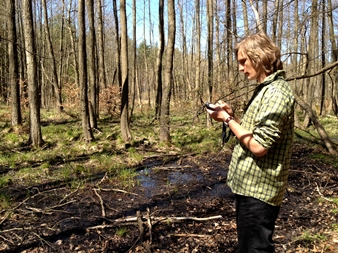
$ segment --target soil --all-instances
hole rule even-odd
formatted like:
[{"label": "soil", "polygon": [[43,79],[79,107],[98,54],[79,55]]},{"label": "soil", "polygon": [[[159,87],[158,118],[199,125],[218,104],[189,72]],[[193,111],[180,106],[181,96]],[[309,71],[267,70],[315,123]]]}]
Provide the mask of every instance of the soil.
[{"label": "soil", "polygon": [[[137,168],[138,184],[122,189],[117,187],[118,183],[104,174],[96,175],[90,178],[85,178],[86,183],[77,188],[72,185],[72,181],[41,184],[34,187],[24,188],[14,184],[7,188],[13,203],[13,208],[1,211],[0,230],[0,252],[168,252],[237,252],[237,247],[234,197],[226,183],[227,170],[231,155],[223,153],[212,156],[207,154],[201,156],[187,155],[183,156],[173,155],[145,157],[143,165]],[[310,159],[308,155],[318,151],[308,146],[294,145],[288,189],[277,223],[274,237],[276,252],[338,252],[338,205],[331,200],[338,197],[338,184],[337,167]]]}]

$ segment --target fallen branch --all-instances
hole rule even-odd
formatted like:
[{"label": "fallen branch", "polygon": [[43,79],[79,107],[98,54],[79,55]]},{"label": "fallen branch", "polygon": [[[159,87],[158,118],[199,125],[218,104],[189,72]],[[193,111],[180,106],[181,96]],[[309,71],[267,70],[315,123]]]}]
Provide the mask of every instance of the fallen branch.
[{"label": "fallen branch", "polygon": [[112,191],[119,192],[127,194],[139,196],[140,195],[135,193],[124,191],[126,190],[117,189],[113,189],[115,188],[111,189],[102,188],[99,190],[103,191],[107,191],[106,192]]},{"label": "fallen branch", "polygon": [[185,237],[198,237],[202,238],[209,237],[212,235],[208,235],[194,234],[187,233],[185,234],[169,234],[169,236]]},{"label": "fallen branch", "polygon": [[101,209],[102,217],[106,217],[106,214],[103,200],[102,199],[102,198],[97,191],[97,189],[93,188],[95,189],[93,189],[95,193],[98,197],[100,201],[101,207]]},{"label": "fallen branch", "polygon": [[330,202],[335,202],[333,200],[326,197],[321,193],[319,187],[317,183],[316,182],[316,187],[317,191],[322,198]]},{"label": "fallen branch", "polygon": [[[148,219],[163,223],[172,222],[178,222],[187,220],[202,221],[206,221],[214,219],[219,219],[224,218],[220,215],[216,215],[218,216],[204,217],[206,218],[190,217],[158,217],[150,216],[152,217],[145,216],[147,217],[140,216],[141,219],[147,221]],[[91,230],[92,229],[105,228],[109,228],[114,227],[121,224],[126,225],[137,225],[137,224],[139,217],[129,217],[125,218],[122,218],[114,220],[105,219],[108,221],[112,223],[112,224],[93,226],[95,227],[88,227],[87,229]]]}]

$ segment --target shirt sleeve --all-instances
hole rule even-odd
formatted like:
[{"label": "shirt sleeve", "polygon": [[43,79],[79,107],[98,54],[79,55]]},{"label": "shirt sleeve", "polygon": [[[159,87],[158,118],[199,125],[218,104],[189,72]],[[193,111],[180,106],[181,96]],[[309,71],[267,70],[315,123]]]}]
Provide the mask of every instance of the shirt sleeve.
[{"label": "shirt sleeve", "polygon": [[286,95],[274,86],[273,86],[265,90],[261,98],[260,106],[255,117],[254,123],[253,136],[263,147],[269,149],[276,141],[280,136],[286,117],[288,117],[290,112],[290,108],[288,96]]}]

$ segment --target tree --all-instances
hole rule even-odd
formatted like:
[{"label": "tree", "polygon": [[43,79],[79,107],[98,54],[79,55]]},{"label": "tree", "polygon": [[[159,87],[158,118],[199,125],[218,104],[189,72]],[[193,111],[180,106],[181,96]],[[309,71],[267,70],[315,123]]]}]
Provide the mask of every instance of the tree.
[{"label": "tree", "polygon": [[[315,60],[316,56],[315,55],[316,50],[317,52],[317,48],[318,42],[317,44],[318,30],[318,7],[317,0],[312,0],[311,13],[312,11],[311,20],[311,25],[310,30],[309,43],[307,53],[307,59],[309,60],[307,65],[306,72],[310,74],[313,73],[316,67]],[[305,82],[306,92],[305,97],[305,101],[310,105],[308,106],[312,107],[314,100],[314,79],[306,79]],[[307,127],[309,125],[310,119],[308,113],[304,120],[303,125]]]},{"label": "tree", "polygon": [[132,14],[133,18],[132,27],[133,32],[132,51],[132,68],[131,72],[132,76],[132,80],[131,85],[132,83],[131,96],[131,103],[130,114],[129,118],[131,118],[133,114],[135,102],[136,92],[136,75],[137,63],[136,65],[137,54],[136,47],[137,49],[136,29],[137,31],[136,20],[136,0],[132,0]]},{"label": "tree", "polygon": [[11,89],[11,103],[12,101],[11,108],[11,122],[12,126],[21,125],[22,121],[20,102],[20,94],[19,71],[19,61],[17,49],[17,37],[15,13],[15,1],[11,0],[7,0],[7,9],[9,12],[7,21],[8,31],[8,45],[9,67],[9,81]]},{"label": "tree", "polygon": [[159,32],[159,45],[156,62],[156,73],[157,79],[156,77],[157,85],[157,89],[155,105],[155,118],[157,119],[160,117],[161,113],[162,91],[162,61],[163,57],[165,40],[164,37],[164,21],[163,8],[164,0],[159,0],[158,12],[159,16],[159,22],[158,26]]},{"label": "tree", "polygon": [[[213,35],[214,37],[213,28],[214,24],[213,19],[213,0],[207,0],[207,17],[208,31],[207,48],[208,52],[207,53],[208,68],[207,72],[208,80],[207,79],[208,87],[207,91],[208,97],[208,101],[212,101],[213,85]],[[207,121],[208,126],[211,122],[209,114],[207,114],[207,116],[209,120],[207,120]]]},{"label": "tree", "polygon": [[128,111],[129,97],[128,98],[129,89],[128,85],[129,83],[128,76],[129,78],[128,69],[128,46],[127,27],[126,8],[126,4],[125,0],[121,0],[120,5],[120,11],[121,33],[121,53],[120,51],[121,57],[121,82],[122,80],[121,86],[122,90],[121,91],[121,112],[120,121],[122,138],[125,142],[129,142],[132,138],[130,130],[128,115]]},{"label": "tree", "polygon": [[160,141],[166,143],[170,142],[170,105],[172,84],[172,80],[173,76],[172,77],[173,63],[174,54],[175,38],[176,28],[175,5],[175,0],[167,0],[168,10],[168,41],[167,43],[165,63],[166,64],[164,76],[164,83],[162,101],[161,106],[160,129]]},{"label": "tree", "polygon": [[[334,62],[338,61],[338,52],[336,38],[335,40],[334,24],[332,12],[333,12],[332,5],[332,1],[328,0],[328,12],[327,12],[329,31],[329,35],[331,47],[331,55],[333,62]],[[337,68],[333,70],[334,74],[334,78],[332,83],[331,102],[331,107],[336,116],[337,114],[338,116],[338,70]]]},{"label": "tree", "polygon": [[94,0],[86,0],[87,6],[88,21],[89,27],[88,46],[87,50],[88,50],[89,80],[89,111],[90,127],[97,129],[98,107],[98,94],[97,77],[96,72],[97,74],[96,59],[96,42],[94,18]]},{"label": "tree", "polygon": [[35,38],[33,21],[32,4],[31,0],[23,0],[22,6],[23,22],[23,26],[25,41],[27,72],[28,95],[29,99],[29,109],[30,115],[29,119],[30,127],[29,139],[28,143],[35,147],[42,146],[43,142],[41,131],[40,116],[40,101],[37,70],[36,54],[36,50],[34,36]]},{"label": "tree", "polygon": [[52,84],[54,89],[57,107],[58,112],[59,112],[63,111],[61,91],[61,85],[59,81],[57,70],[57,66],[52,42],[49,28],[49,24],[48,20],[47,9],[46,0],[42,0],[43,7],[44,11],[44,27],[46,34],[48,50],[52,63],[52,75],[53,79],[52,80]]},{"label": "tree", "polygon": [[195,46],[195,50],[196,54],[195,59],[195,83],[196,97],[195,102],[197,106],[199,103],[199,99],[201,96],[200,79],[201,65],[200,60],[201,62],[201,49],[200,51],[201,45],[201,26],[200,7],[200,0],[195,0],[195,10],[196,16],[195,20],[196,32],[195,40],[196,38]]},{"label": "tree", "polygon": [[[99,75],[98,80],[98,87],[102,89],[107,87],[106,80],[105,56],[104,43],[104,29],[103,22],[102,5],[101,0],[97,0],[97,17],[98,23],[97,27],[98,35],[98,71]],[[96,105],[99,107],[99,104]]]},{"label": "tree", "polygon": [[86,37],[85,14],[85,5],[84,0],[78,0],[78,17],[79,35],[78,41],[79,71],[80,97],[80,101],[82,120],[82,126],[84,135],[84,139],[87,143],[94,139],[89,119],[89,113],[88,90],[88,86],[87,79],[88,81],[87,72],[87,64],[86,41]]},{"label": "tree", "polygon": [[117,50],[116,55],[116,65],[117,65],[116,69],[117,81],[118,85],[120,88],[121,90],[121,82],[122,84],[121,77],[121,67],[120,50],[121,52],[120,37],[118,15],[116,0],[113,0],[113,7],[115,31],[115,41]]}]

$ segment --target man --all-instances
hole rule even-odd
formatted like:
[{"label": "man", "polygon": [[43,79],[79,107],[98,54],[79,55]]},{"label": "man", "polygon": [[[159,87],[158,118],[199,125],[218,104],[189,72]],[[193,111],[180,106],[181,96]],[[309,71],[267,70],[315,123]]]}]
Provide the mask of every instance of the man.
[{"label": "man", "polygon": [[229,169],[227,182],[236,196],[236,216],[239,251],[241,253],[275,252],[272,237],[276,221],[284,196],[289,172],[294,126],[294,98],[292,90],[284,78],[283,66],[280,57],[280,51],[270,39],[263,32],[245,37],[236,47],[235,52],[240,72],[244,73],[249,80],[256,80],[258,84],[243,116],[242,120],[234,119],[233,111],[228,104],[216,104],[213,110],[207,110],[213,119],[222,122],[228,126],[236,137],[238,142],[234,149]]}]

